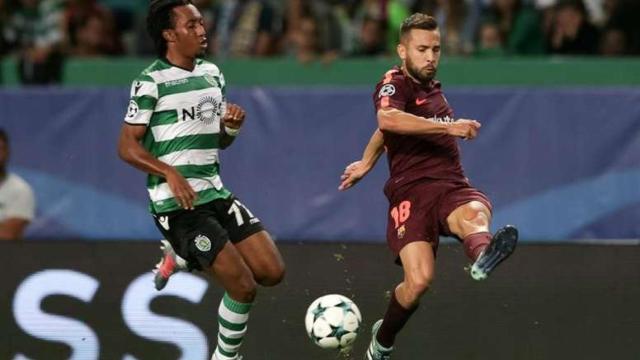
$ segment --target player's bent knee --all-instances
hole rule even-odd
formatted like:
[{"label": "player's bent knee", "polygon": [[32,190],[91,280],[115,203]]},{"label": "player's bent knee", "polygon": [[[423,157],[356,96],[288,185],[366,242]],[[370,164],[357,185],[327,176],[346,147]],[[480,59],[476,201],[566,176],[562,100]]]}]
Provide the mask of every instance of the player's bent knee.
[{"label": "player's bent knee", "polygon": [[284,279],[285,273],[285,268],[283,264],[279,264],[271,267],[264,274],[256,279],[259,284],[263,286],[274,286],[280,283]]},{"label": "player's bent knee", "polygon": [[463,205],[462,205],[464,209],[463,214],[464,217],[468,219],[472,219],[476,217],[478,213],[487,213],[489,212],[485,205],[482,203],[478,201],[471,201],[467,203]]},{"label": "player's bent knee", "polygon": [[433,280],[433,274],[423,274],[416,276],[411,276],[406,283],[409,291],[412,296],[417,299],[425,293],[429,288]]},{"label": "player's bent knee", "polygon": [[464,238],[467,234],[482,231],[486,231],[489,225],[490,217],[490,212],[485,205],[477,201],[473,201],[464,205],[455,212],[453,218],[448,219],[450,227],[452,232],[461,238]]},{"label": "player's bent knee", "polygon": [[488,225],[489,218],[490,216],[490,212],[485,205],[477,201],[473,201],[465,205],[465,210],[463,213],[463,220],[471,223],[475,225]]}]

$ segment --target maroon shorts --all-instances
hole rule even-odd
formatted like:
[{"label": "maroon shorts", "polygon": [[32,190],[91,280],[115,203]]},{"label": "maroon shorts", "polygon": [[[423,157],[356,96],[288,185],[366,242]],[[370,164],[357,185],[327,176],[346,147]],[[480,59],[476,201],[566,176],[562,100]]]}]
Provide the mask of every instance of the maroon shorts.
[{"label": "maroon shorts", "polygon": [[456,236],[450,232],[447,222],[447,218],[455,209],[464,204],[473,201],[482,202],[491,212],[492,208],[491,202],[485,194],[467,184],[441,181],[424,181],[411,184],[396,191],[389,199],[390,204],[389,209],[387,231],[387,242],[393,253],[397,256],[402,248],[409,243],[417,241],[427,241],[437,250],[440,235],[447,236]]}]

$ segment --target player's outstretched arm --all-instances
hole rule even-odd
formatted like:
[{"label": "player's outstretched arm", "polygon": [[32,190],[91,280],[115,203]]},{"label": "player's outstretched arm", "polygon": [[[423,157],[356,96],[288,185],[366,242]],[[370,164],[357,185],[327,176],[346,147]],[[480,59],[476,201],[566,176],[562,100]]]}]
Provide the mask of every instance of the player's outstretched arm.
[{"label": "player's outstretched arm", "polygon": [[171,190],[179,204],[185,209],[193,209],[193,204],[197,198],[197,194],[183,176],[173,167],[155,158],[142,146],[140,142],[146,131],[146,126],[134,125],[124,123],[119,137],[118,148],[118,153],[121,159],[133,166],[147,173],[161,176],[165,178]]},{"label": "player's outstretched arm", "polygon": [[341,177],[341,183],[338,190],[345,190],[353,186],[369,172],[374,167],[382,153],[384,152],[384,144],[383,135],[380,129],[376,129],[365,149],[361,160],[352,163],[346,167],[344,172]]},{"label": "player's outstretched arm", "polygon": [[404,135],[420,135],[443,134],[469,139],[475,138],[480,127],[480,123],[474,120],[461,119],[450,123],[442,123],[430,118],[429,119],[421,117],[393,108],[383,108],[378,111],[377,115],[379,127],[382,130]]},{"label": "player's outstretched arm", "polygon": [[246,115],[245,111],[239,106],[235,104],[228,103],[227,108],[225,114],[222,119],[221,126],[221,136],[220,147],[224,149],[231,145],[237,136],[244,122]]}]

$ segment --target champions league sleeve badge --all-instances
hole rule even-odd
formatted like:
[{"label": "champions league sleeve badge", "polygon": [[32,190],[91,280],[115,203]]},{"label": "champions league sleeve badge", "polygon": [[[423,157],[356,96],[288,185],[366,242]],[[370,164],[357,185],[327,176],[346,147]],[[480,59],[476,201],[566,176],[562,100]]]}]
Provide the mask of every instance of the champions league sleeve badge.
[{"label": "champions league sleeve badge", "polygon": [[139,111],[139,107],[136,101],[132,99],[131,101],[130,99],[129,105],[127,111],[126,119],[128,120],[132,120],[137,115]]},{"label": "champions league sleeve badge", "polygon": [[395,94],[396,90],[395,86],[392,84],[386,84],[380,89],[379,94],[379,98],[389,96],[393,96],[391,95]]}]

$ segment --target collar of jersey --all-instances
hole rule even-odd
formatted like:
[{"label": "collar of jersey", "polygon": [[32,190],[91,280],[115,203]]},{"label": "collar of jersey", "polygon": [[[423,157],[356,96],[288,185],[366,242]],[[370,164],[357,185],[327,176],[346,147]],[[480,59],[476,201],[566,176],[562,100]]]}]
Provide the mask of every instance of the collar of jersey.
[{"label": "collar of jersey", "polygon": [[160,60],[168,65],[172,67],[176,67],[177,68],[185,71],[191,73],[194,71],[197,65],[197,58],[196,60],[196,64],[195,64],[193,69],[191,70],[187,69],[172,63],[166,57],[162,57]]}]

